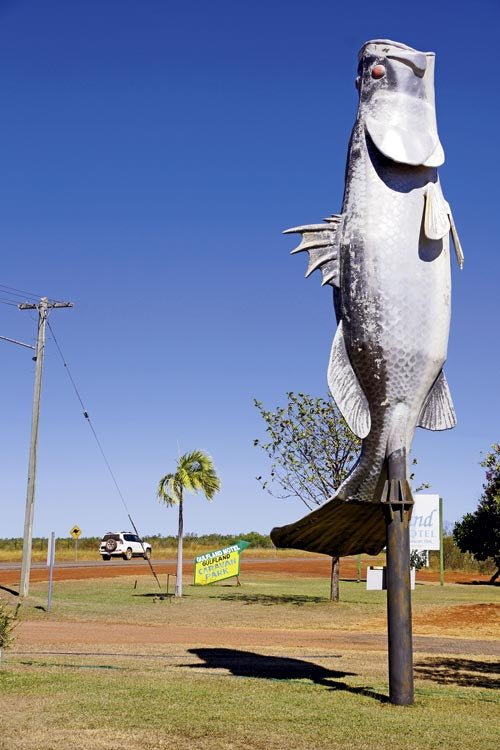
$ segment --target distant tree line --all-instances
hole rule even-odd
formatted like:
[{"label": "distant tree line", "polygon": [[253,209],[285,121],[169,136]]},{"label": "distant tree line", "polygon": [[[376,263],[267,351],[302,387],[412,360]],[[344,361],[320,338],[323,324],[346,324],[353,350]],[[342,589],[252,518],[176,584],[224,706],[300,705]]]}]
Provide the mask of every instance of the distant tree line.
[{"label": "distant tree line", "polygon": [[[189,533],[184,536],[187,549],[216,549],[232,545],[238,540],[249,541],[253,549],[275,549],[269,537],[254,531],[233,535],[224,535],[215,533],[200,535]],[[466,572],[476,572],[480,574],[493,574],[496,568],[494,560],[490,559],[483,561],[476,560],[472,554],[467,552],[463,553],[456,544],[451,529],[447,529],[444,538],[444,562],[446,570],[462,570]],[[144,540],[153,545],[153,551],[164,548],[169,549],[176,549],[177,537],[173,535],[167,536],[157,534],[144,536]],[[0,539],[0,549],[9,552],[22,549],[22,537]],[[96,551],[101,537],[81,537],[78,542],[78,549]],[[57,538],[57,545],[59,550],[63,549],[74,550],[74,541],[71,537]],[[33,550],[47,552],[47,538],[34,537],[33,542]],[[439,551],[430,551],[430,564],[432,568],[439,569]]]},{"label": "distant tree line", "polygon": [[[188,548],[203,547],[214,549],[229,546],[240,540],[249,542],[253,548],[273,549],[274,547],[268,535],[264,535],[254,531],[248,533],[236,534],[224,534],[213,533],[200,535],[193,533],[184,534],[184,543]],[[143,536],[144,540],[150,543],[154,548],[175,548],[177,544],[177,536],[173,535],[164,536],[160,533]],[[0,550],[14,551],[22,549],[23,541],[22,537],[0,539]],[[101,537],[81,537],[78,541],[78,549],[85,550],[97,550]],[[73,549],[75,543],[72,537],[61,537],[57,539],[58,549]],[[47,551],[47,538],[33,537],[33,551]]]},{"label": "distant tree line", "polygon": [[[495,571],[495,563],[493,559],[487,559],[483,561],[479,561],[469,552],[462,552],[456,543],[451,529],[447,529],[443,537],[444,561],[445,570],[454,570],[481,574],[490,575]],[[429,551],[430,567],[437,570],[439,569],[439,551]]]}]

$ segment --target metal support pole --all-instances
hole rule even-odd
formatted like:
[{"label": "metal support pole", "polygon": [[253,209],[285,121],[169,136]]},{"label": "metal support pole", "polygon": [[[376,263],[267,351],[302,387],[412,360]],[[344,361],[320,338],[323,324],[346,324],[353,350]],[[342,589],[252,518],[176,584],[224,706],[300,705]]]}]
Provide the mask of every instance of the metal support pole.
[{"label": "metal support pole", "polygon": [[444,538],[443,509],[443,501],[442,497],[439,497],[439,542],[440,546],[439,551],[440,573],[440,585],[443,586],[444,584],[444,543],[443,536]]},{"label": "metal support pole", "polygon": [[49,557],[48,563],[49,565],[49,584],[48,593],[47,612],[50,612],[52,600],[53,580],[53,571],[55,559],[55,532],[51,532],[51,537],[50,537],[48,557]]},{"label": "metal support pole", "polygon": [[387,607],[388,629],[389,693],[390,702],[396,705],[411,705],[414,701],[412,641],[410,570],[409,523],[413,502],[410,489],[406,479],[406,458],[405,451],[397,451],[388,457],[388,479],[384,500],[387,504],[386,508],[387,556]]}]

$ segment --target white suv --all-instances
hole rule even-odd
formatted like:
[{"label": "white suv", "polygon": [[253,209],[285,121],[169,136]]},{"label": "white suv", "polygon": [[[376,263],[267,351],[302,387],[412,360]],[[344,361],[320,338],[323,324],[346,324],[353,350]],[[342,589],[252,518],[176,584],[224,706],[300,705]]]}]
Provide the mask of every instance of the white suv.
[{"label": "white suv", "polygon": [[101,540],[99,550],[103,560],[109,560],[113,557],[120,556],[125,560],[129,560],[136,556],[140,556],[146,559],[150,559],[152,552],[152,548],[150,544],[142,541],[138,536],[130,532],[107,532]]}]

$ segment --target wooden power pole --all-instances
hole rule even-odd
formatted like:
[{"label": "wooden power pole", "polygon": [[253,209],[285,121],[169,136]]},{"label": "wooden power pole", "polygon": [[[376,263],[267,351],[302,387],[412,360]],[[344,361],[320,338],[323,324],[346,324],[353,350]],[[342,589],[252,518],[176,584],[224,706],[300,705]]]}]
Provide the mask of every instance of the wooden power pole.
[{"label": "wooden power pole", "polygon": [[38,310],[38,331],[36,348],[34,357],[36,364],[32,415],[30,448],[27,487],[22,560],[20,586],[19,594],[22,598],[28,595],[32,552],[32,538],[34,511],[39,418],[40,414],[40,403],[45,341],[46,322],[49,310],[55,308],[66,308],[74,306],[69,302],[50,302],[47,297],[42,297],[39,303],[23,303],[17,306],[22,310]]}]

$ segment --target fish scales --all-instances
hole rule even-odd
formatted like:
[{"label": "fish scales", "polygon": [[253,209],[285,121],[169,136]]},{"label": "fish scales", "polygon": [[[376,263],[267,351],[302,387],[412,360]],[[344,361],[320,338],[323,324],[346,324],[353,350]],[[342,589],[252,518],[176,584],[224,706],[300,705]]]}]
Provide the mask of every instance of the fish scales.
[{"label": "fish scales", "polygon": [[389,432],[398,420],[405,419],[405,442],[394,447],[409,450],[421,408],[446,359],[451,307],[451,287],[448,237],[438,241],[425,238],[421,229],[426,185],[437,180],[437,169],[425,167],[409,169],[404,165],[391,164],[372,149],[370,154],[364,131],[364,124],[361,120],[356,126],[353,142],[357,157],[349,160],[347,181],[349,186],[342,212],[345,216],[344,235],[341,241],[340,266],[341,285],[339,294],[345,344],[350,361],[368,401],[372,423],[370,435],[364,441],[362,458],[357,469],[340,490],[337,496],[346,498],[354,495],[359,499],[374,501],[374,492],[386,454]]},{"label": "fish scales", "polygon": [[358,73],[359,107],[349,146],[342,213],[323,225],[308,225],[288,231],[302,233],[302,242],[295,252],[316,243],[310,266],[323,270],[323,281],[334,286],[334,303],[338,326],[332,349],[328,377],[331,393],[349,426],[362,440],[361,458],[331,500],[294,524],[272,530],[274,544],[338,554],[353,554],[385,546],[382,512],[368,513],[366,503],[379,503],[386,478],[386,458],[402,450],[408,455],[416,427],[447,429],[456,425],[455,413],[442,367],[446,361],[451,309],[450,229],[460,267],[464,259],[449,206],[442,193],[437,168],[445,161],[437,130],[434,99],[434,56],[390,40],[374,40],[362,46]]}]

